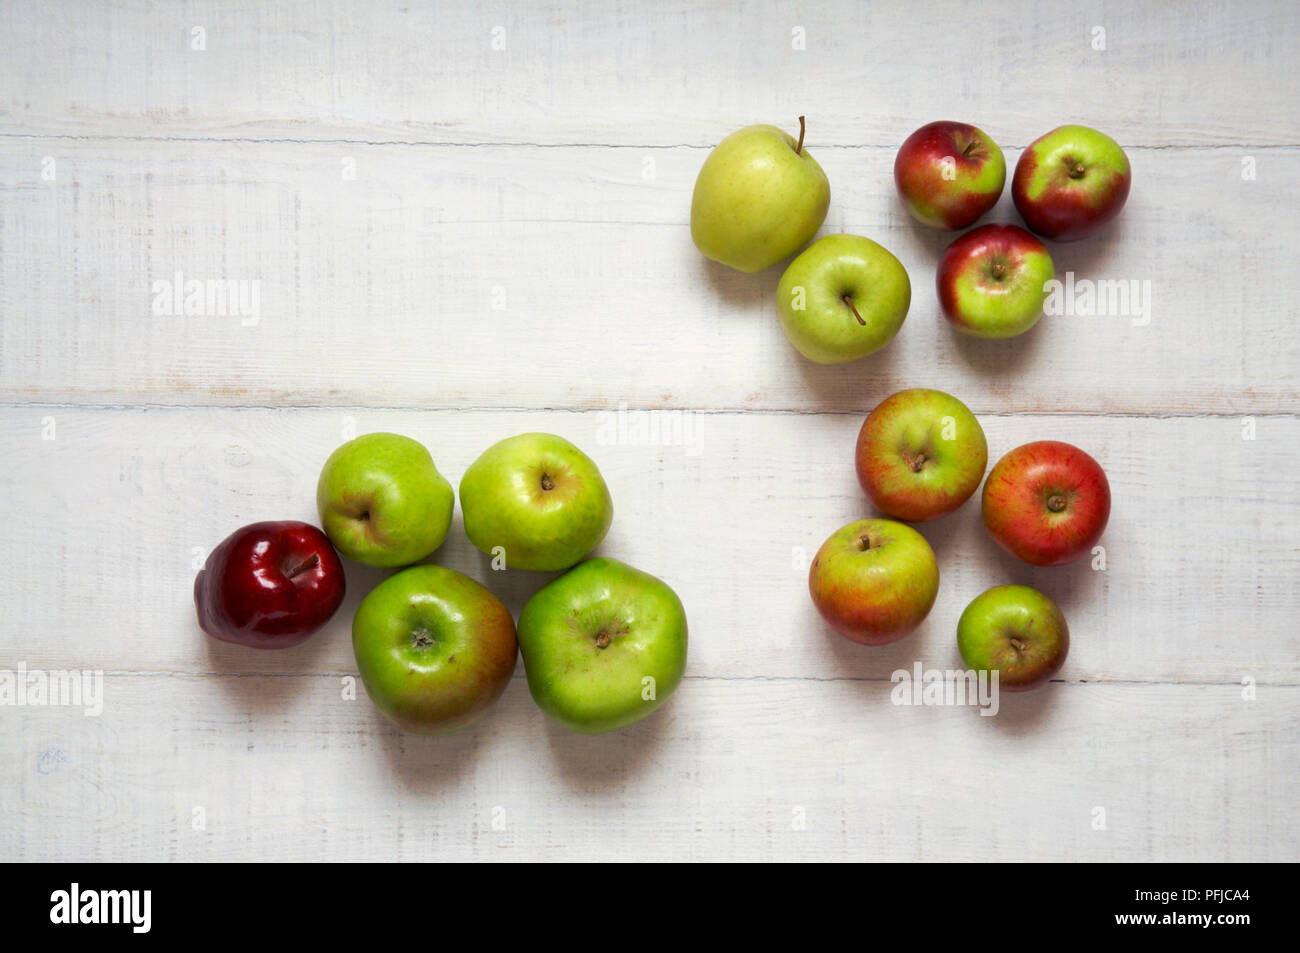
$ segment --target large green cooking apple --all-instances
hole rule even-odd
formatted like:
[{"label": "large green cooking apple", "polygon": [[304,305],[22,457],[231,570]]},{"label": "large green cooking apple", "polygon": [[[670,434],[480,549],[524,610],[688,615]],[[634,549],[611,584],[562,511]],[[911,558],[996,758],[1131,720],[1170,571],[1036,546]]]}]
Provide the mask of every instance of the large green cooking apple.
[{"label": "large green cooking apple", "polygon": [[542,433],[527,433],[502,440],[485,451],[466,471],[459,486],[466,533],[472,543],[484,553],[503,552],[507,567],[541,571],[562,570],[574,565],[599,544],[612,524],[613,510],[612,497],[595,463],[574,444],[558,436]]},{"label": "large green cooking apple", "polygon": [[624,728],[656,710],[678,686],[684,674],[687,649],[687,621],[682,603],[670,587],[657,578],[611,558],[588,559],[538,591],[526,605],[519,618],[518,637],[530,690],[539,707],[556,721],[579,733],[599,733]]},{"label": "large green cooking apple", "polygon": [[427,448],[411,438],[389,433],[372,433],[355,438],[336,449],[325,462],[317,486],[317,504],[324,531],[340,553],[358,562],[382,568],[394,568],[418,562],[436,550],[446,538],[450,526],[455,498],[451,485],[437,469]]},{"label": "large green cooking apple", "polygon": [[887,344],[898,332],[909,310],[911,290],[907,271],[895,256],[871,239],[849,234],[836,234],[823,237],[804,250],[786,269],[777,290],[778,310],[783,329],[793,345],[806,359],[825,364],[851,361],[870,354]]},{"label": "large green cooking apple", "polygon": [[753,125],[729,134],[708,156],[695,183],[691,209],[691,234],[696,247],[707,257],[747,274],[759,271],[794,254],[813,237],[825,219],[830,199],[829,181],[818,163],[803,148],[804,120],[801,116],[799,140],[773,125]]},{"label": "large green cooking apple", "polygon": [[360,604],[353,621],[353,646],[360,676],[372,701],[383,714],[404,730],[424,734],[447,733],[467,726],[485,714],[503,692],[513,672],[517,656],[516,630],[509,611],[489,590],[463,574],[441,566],[423,565],[406,569],[381,582]]}]

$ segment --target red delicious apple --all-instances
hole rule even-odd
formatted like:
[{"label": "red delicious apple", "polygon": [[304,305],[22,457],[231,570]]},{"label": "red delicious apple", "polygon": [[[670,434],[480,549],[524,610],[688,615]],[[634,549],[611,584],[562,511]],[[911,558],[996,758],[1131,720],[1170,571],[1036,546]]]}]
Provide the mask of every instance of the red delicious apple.
[{"label": "red delicious apple", "polygon": [[937,390],[918,388],[897,392],[880,403],[867,418],[860,431],[855,450],[856,471],[861,485],[876,508],[889,517],[914,522],[936,519],[960,507],[978,488],[987,464],[987,443],[982,427],[966,405],[953,396]]},{"label": "red delicious apple", "polygon": [[1023,445],[1007,453],[992,469],[984,486],[982,505],[984,524],[995,540],[1012,554],[1032,565],[1051,566],[1069,563],[1087,554],[1104,532],[1109,516],[1111,501],[1107,477],[1097,461],[1074,445],[1056,441],[1040,441]]},{"label": "red delicious apple", "polygon": [[895,182],[900,198],[916,220],[931,227],[944,230],[958,230],[970,226],[995,205],[1005,184],[1006,166],[1002,151],[983,131],[972,125],[949,121],[931,122],[915,131],[901,146],[894,165]]},{"label": "red delicious apple", "polygon": [[328,621],[344,599],[345,581],[343,567],[327,536],[313,525],[295,521],[269,521],[248,525],[231,534],[213,550],[195,579],[194,598],[200,627],[209,635],[220,640],[256,648],[279,649],[299,644]]},{"label": "red delicious apple", "polygon": [[933,551],[923,536],[907,525],[890,520],[866,519],[844,526],[824,542],[810,566],[809,587],[813,603],[827,623],[842,636],[864,645],[884,645],[898,640],[913,632],[927,616],[938,594],[939,568]]},{"label": "red delicious apple", "polygon": [[1030,229],[1047,238],[1059,241],[1071,241],[1086,237],[1117,216],[1125,203],[1131,187],[1131,166],[1122,148],[1111,138],[1093,129],[1078,125],[1066,125],[1049,132],[1029,145],[1017,163],[1012,184],[1013,201]]},{"label": "red delicious apple", "polygon": [[936,276],[938,296],[945,317],[956,330],[982,338],[1009,338],[1028,331],[1041,317],[1049,291],[1046,286],[1055,276],[1053,261],[1043,243],[1025,230],[1015,225],[989,224],[972,230],[952,242],[939,261]]}]

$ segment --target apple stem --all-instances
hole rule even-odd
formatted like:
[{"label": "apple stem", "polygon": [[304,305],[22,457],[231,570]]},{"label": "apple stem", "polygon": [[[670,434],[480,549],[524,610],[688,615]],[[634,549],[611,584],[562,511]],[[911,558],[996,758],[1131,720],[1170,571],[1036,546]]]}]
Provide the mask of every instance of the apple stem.
[{"label": "apple stem", "polygon": [[923,453],[918,453],[913,459],[911,466],[912,472],[920,472],[923,468],[927,458]]},{"label": "apple stem", "polygon": [[849,295],[844,295],[842,299],[845,304],[847,304],[860,325],[865,326],[866,322],[857,311],[852,299]]},{"label": "apple stem", "polygon": [[596,639],[596,646],[602,649],[608,646],[611,641],[610,637],[607,633],[602,631],[598,635]]},{"label": "apple stem", "polygon": [[1048,498],[1046,504],[1048,509],[1052,512],[1062,512],[1066,507],[1066,501],[1062,495],[1054,494]]},{"label": "apple stem", "polygon": [[549,474],[544,473],[541,478],[540,484],[542,489],[545,491],[549,491],[555,488],[552,478]]},{"label": "apple stem", "polygon": [[1076,179],[1082,178],[1086,174],[1086,169],[1082,162],[1080,162],[1075,164],[1073,168],[1070,171],[1070,177]]},{"label": "apple stem", "polygon": [[1006,268],[1005,264],[999,261],[993,264],[991,271],[994,278],[999,280],[1006,276]]},{"label": "apple stem", "polygon": [[286,574],[287,578],[291,579],[295,578],[299,575],[316,567],[319,563],[319,554],[313,553],[308,559],[296,568]]},{"label": "apple stem", "polygon": [[805,135],[805,116],[799,116],[800,131],[797,144],[795,149],[796,155],[801,154],[802,147]]},{"label": "apple stem", "polygon": [[964,149],[962,155],[968,158],[978,146],[979,144],[978,140],[973,139]]},{"label": "apple stem", "polygon": [[1018,638],[1010,638],[1010,643],[1018,653],[1023,653],[1026,647],[1024,643]]}]

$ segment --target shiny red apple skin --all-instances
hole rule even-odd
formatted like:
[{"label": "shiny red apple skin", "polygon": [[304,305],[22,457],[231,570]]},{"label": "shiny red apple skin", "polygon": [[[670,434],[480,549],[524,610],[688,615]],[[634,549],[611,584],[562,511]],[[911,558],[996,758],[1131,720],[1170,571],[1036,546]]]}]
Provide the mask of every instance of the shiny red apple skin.
[{"label": "shiny red apple skin", "polygon": [[1027,563],[1038,566],[1055,566],[1070,563],[1088,554],[1104,532],[1110,515],[1111,497],[1108,480],[1100,464],[1083,450],[1064,442],[1046,440],[1022,445],[1003,456],[990,472],[982,494],[983,521],[990,535],[1008,552]]},{"label": "shiny red apple skin", "polygon": [[1014,224],[987,224],[965,233],[954,240],[943,253],[936,268],[936,290],[944,316],[955,330],[977,337],[999,339],[1013,337],[1030,330],[1042,316],[1048,294],[1047,283],[1055,278],[1055,268],[1046,246],[1030,232]]},{"label": "shiny red apple skin", "polygon": [[251,524],[234,532],[213,550],[194,581],[194,598],[200,627],[214,639],[259,649],[282,649],[301,643],[329,620],[345,598],[345,577],[341,561],[325,534],[315,526],[297,521],[269,521]]},{"label": "shiny red apple skin", "polygon": [[1069,125],[1059,127],[1040,137],[1027,147],[1017,163],[1012,180],[1012,197],[1018,211],[1030,230],[1050,240],[1066,242],[1090,237],[1119,214],[1129,196],[1132,178],[1131,165],[1122,148],[1109,136],[1085,126]]},{"label": "shiny red apple skin", "polygon": [[904,141],[895,159],[894,170],[895,185],[903,204],[917,221],[933,228],[952,231],[963,229],[973,224],[997,203],[1005,184],[1006,168],[1003,153],[988,135],[974,125],[952,121],[936,121],[919,128]]}]

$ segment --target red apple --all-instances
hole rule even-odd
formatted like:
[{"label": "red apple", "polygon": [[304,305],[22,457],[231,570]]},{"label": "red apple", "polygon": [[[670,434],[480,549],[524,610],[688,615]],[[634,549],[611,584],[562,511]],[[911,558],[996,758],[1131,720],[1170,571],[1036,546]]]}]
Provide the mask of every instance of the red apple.
[{"label": "red apple", "polygon": [[1097,461],[1074,445],[1056,441],[1039,441],[1023,445],[1007,453],[992,469],[984,486],[982,504],[984,524],[995,540],[1013,555],[1035,566],[1053,566],[1072,562],[1088,553],[1103,533],[1109,517],[1111,501],[1107,477]]},{"label": "red apple", "polygon": [[313,525],[295,521],[269,521],[248,525],[231,534],[213,550],[195,579],[194,598],[200,627],[215,639],[256,648],[277,649],[297,645],[326,623],[344,600],[345,586],[344,568],[326,535]]},{"label": "red apple", "polygon": [[1131,166],[1122,148],[1111,138],[1093,129],[1078,125],[1066,125],[1049,132],[1029,145],[1017,163],[1012,184],[1013,201],[1030,229],[1046,238],[1059,241],[1071,241],[1086,237],[1117,216],[1125,203],[1131,187]]},{"label": "red apple", "polygon": [[939,262],[936,275],[938,297],[945,317],[957,331],[983,338],[1009,338],[1028,331],[1040,319],[1049,291],[1046,284],[1055,278],[1053,261],[1043,243],[1024,229],[1014,225],[990,224],[975,229],[957,238],[945,251]]},{"label": "red apple", "polygon": [[972,125],[950,121],[931,122],[915,131],[901,146],[894,165],[895,184],[904,205],[916,220],[928,226],[943,230],[959,230],[971,225],[996,204],[1005,184],[1006,166],[1002,151],[983,131]]}]

